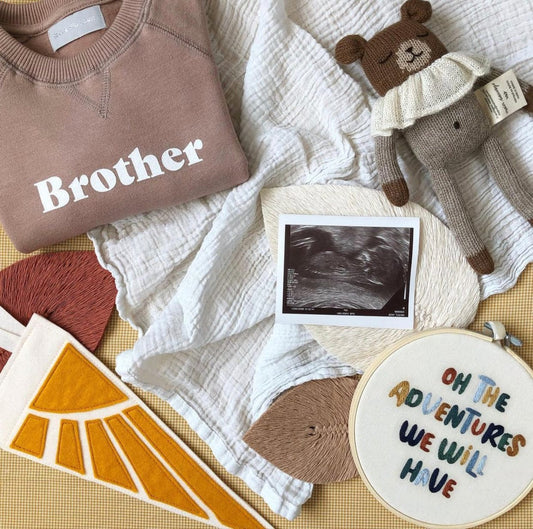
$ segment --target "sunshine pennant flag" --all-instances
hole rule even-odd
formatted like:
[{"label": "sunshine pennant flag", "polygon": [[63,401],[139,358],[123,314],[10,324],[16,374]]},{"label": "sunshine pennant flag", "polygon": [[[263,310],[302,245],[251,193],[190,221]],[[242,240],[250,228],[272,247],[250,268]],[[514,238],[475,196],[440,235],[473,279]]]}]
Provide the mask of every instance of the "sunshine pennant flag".
[{"label": "sunshine pennant flag", "polygon": [[273,528],[231,490],[167,427],[151,412],[137,396],[70,334],[39,315],[33,315],[26,328],[4,310],[0,308],[0,346],[13,352],[0,375],[0,448],[93,482],[99,483],[165,509],[219,528],[238,529]]}]

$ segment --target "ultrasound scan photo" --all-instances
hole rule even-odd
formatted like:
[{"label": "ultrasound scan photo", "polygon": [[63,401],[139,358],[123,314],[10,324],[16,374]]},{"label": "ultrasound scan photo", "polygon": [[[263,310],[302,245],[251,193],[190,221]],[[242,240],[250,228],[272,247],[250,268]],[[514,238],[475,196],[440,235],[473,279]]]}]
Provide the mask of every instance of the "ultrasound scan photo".
[{"label": "ultrasound scan photo", "polygon": [[406,316],[408,312],[409,286],[409,275],[412,256],[412,228],[402,227],[287,225],[285,231],[284,313],[345,315]]}]

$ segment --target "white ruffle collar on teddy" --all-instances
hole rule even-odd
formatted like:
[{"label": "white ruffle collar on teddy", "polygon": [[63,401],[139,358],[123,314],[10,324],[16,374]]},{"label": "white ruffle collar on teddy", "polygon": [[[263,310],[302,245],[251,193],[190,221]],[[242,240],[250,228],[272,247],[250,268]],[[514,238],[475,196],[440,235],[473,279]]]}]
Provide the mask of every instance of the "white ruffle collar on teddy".
[{"label": "white ruffle collar on teddy", "polygon": [[409,77],[400,85],[391,89],[382,97],[377,100],[373,107],[371,121],[371,136],[391,136],[393,129],[403,129],[413,124],[419,118],[436,113],[461,99],[471,90],[477,78],[487,74],[490,70],[490,66],[487,60],[478,56],[461,52],[452,52],[441,57],[425,68]]}]

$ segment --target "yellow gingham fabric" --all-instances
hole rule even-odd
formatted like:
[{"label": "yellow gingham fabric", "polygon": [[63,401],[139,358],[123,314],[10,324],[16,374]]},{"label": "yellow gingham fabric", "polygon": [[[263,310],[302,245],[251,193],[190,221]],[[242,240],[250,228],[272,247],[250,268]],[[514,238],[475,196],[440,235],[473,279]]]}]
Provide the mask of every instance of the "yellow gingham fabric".
[{"label": "yellow gingham fabric", "polygon": [[[170,513],[120,493],[4,452],[0,452],[0,529],[201,529],[207,526]],[[250,491],[242,481],[227,473],[215,459],[209,449],[176,413],[167,404],[151,394],[133,388],[156,414],[179,435],[222,479],[278,529],[411,529],[415,526],[396,517],[380,505],[366,489],[359,478],[347,482],[316,487],[310,501],[306,504],[297,520],[290,522],[273,514],[259,496]],[[533,265],[529,265],[514,288],[505,294],[494,296],[482,303],[472,329],[480,331],[485,320],[501,320],[509,331],[524,340],[524,346],[517,353],[533,366]],[[113,368],[116,354],[132,346],[137,335],[115,312],[96,355],[109,367]],[[533,492],[515,508],[499,518],[479,527],[486,529],[533,529]],[[0,228],[0,269],[27,256],[17,252],[4,232]],[[67,242],[36,252],[92,249],[92,245],[84,235]]]}]

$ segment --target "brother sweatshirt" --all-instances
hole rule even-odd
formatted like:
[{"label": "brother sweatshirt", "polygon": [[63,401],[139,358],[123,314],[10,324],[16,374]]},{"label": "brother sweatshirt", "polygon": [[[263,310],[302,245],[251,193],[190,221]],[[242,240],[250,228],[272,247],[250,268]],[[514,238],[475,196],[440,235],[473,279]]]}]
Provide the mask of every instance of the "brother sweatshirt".
[{"label": "brother sweatshirt", "polygon": [[248,178],[247,162],[233,129],[211,52],[205,17],[199,0],[42,0],[36,3],[0,5],[0,221],[17,248],[25,253],[64,240],[98,226],[143,212],[184,202],[240,184]]}]

